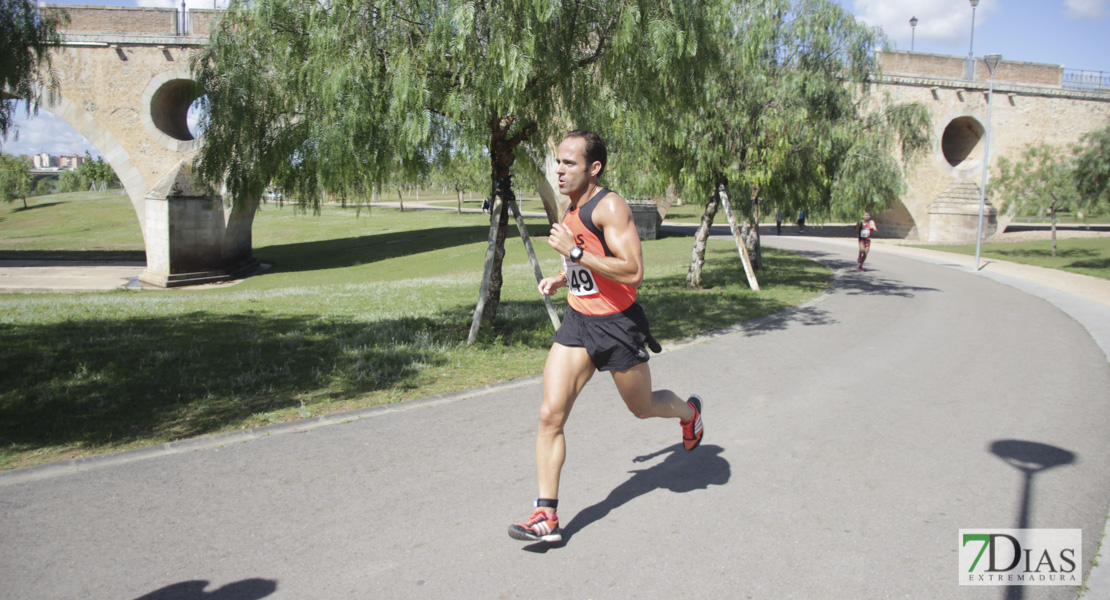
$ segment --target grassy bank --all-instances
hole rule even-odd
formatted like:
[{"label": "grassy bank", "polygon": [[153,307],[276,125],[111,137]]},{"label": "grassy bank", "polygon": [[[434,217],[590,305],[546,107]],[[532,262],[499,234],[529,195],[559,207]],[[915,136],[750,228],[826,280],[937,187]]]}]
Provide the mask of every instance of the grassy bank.
[{"label": "grassy bank", "polygon": [[[511,237],[506,243],[505,282],[496,325],[483,331],[479,344],[469,349],[464,343],[477,296],[488,229],[487,216],[444,212],[325,208],[318,217],[270,205],[259,211],[254,228],[255,255],[273,267],[237,285],[191,290],[152,290],[66,295],[0,294],[0,468],[6,469],[432,395],[540,373],[552,329],[520,239]],[[680,339],[775,312],[818,294],[831,283],[829,270],[788,253],[770,252],[758,295],[748,289],[731,240],[710,241],[704,292],[683,289],[691,242],[689,238],[668,237],[643,244],[648,272],[640,296],[660,340]],[[125,196],[48,197],[27,212],[0,206],[0,253],[22,257],[39,253],[76,259],[141,252],[141,235]],[[539,237],[548,231],[545,220],[528,222],[545,273],[557,271],[558,257]]]},{"label": "grassy bank", "polygon": [[[1051,240],[1046,240],[1027,242],[981,244],[980,257],[1003,260],[1042,267],[1058,269],[1085,275],[1110,279],[1110,237],[1058,239],[1057,243],[1057,257],[1051,256]],[[964,245],[936,245],[919,247],[974,256],[975,252],[975,243]]]}]

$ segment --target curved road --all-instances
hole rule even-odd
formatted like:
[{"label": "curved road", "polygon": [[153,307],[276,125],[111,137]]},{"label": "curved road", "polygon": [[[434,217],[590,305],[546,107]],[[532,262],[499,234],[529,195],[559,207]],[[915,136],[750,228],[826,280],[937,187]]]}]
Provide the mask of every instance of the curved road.
[{"label": "curved road", "polygon": [[[696,452],[682,453],[677,425],[659,420],[637,421],[622,407],[608,378],[597,376],[581,397],[569,424],[561,513],[566,542],[560,546],[522,545],[504,534],[509,521],[526,516],[534,490],[533,441],[540,386],[538,378],[321,420],[0,474],[0,599],[509,598],[1075,598],[1074,587],[1003,588],[958,586],[958,531],[962,528],[1082,528],[1085,575],[1106,522],[1110,493],[1110,372],[1106,356],[1084,324],[1044,299],[957,266],[913,259],[877,248],[865,273],[856,272],[852,246],[793,236],[763,240],[804,253],[838,269],[835,288],[806,305],[701,339],[676,343],[651,361],[657,385],[706,397],[706,440]],[[1110,323],[1110,309],[1084,305],[1096,327]]]}]

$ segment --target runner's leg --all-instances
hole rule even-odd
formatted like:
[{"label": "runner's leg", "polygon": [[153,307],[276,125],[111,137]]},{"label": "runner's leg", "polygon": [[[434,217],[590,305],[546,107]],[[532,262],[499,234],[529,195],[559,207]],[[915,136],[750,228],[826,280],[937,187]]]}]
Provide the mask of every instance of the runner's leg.
[{"label": "runner's leg", "polygon": [[563,429],[577,396],[596,370],[586,350],[580,347],[568,347],[554,342],[545,365],[543,380],[543,401],[541,406],[536,446],[536,457],[539,491],[539,498],[558,499],[560,472],[565,459],[565,441]]},{"label": "runner's leg", "polygon": [[626,371],[612,372],[613,379],[623,400],[630,411],[639,418],[659,417],[668,418],[678,418],[683,421],[688,421],[694,417],[694,411],[687,402],[670,390],[652,390],[650,370],[647,363],[642,363]]}]

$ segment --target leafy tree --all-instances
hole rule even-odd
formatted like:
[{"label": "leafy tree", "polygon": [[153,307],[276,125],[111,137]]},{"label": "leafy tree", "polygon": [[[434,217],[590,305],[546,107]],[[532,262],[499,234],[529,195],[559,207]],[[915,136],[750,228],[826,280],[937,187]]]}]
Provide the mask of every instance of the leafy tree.
[{"label": "leafy tree", "polygon": [[701,286],[706,240],[718,209],[728,200],[721,193],[731,189],[740,195],[739,209],[745,220],[743,236],[757,269],[761,264],[757,226],[761,204],[771,204],[789,213],[803,208],[810,214],[860,212],[888,207],[902,192],[902,171],[895,155],[911,158],[927,146],[928,111],[921,105],[883,107],[869,83],[878,67],[872,53],[879,37],[829,0],[764,0],[730,5],[720,22],[721,59],[718,70],[706,79],[704,100],[696,110],[674,115],[672,133],[654,146],[660,154],[655,160],[678,183],[683,197],[706,205],[694,244],[686,285],[697,288]]},{"label": "leafy tree", "polygon": [[1023,152],[1020,159],[1014,160],[1005,157],[999,158],[998,173],[989,184],[988,191],[996,201],[1000,209],[1012,214],[1028,209],[1043,211],[1051,216],[1052,256],[1057,256],[1056,215],[1061,210],[1092,212],[1110,204],[1110,191],[1107,187],[1107,180],[1110,175],[1110,124],[1106,128],[1089,133],[1082,137],[1079,143],[1063,148],[1042,143],[1027,147]]},{"label": "leafy tree", "polygon": [[27,208],[26,196],[31,192],[33,181],[30,171],[30,164],[25,157],[0,154],[0,200],[6,203],[11,202],[17,198],[22,198],[24,208]]},{"label": "leafy tree", "polygon": [[59,173],[57,188],[58,193],[62,193],[84,191],[89,191],[90,183],[85,173],[84,169],[79,168],[71,170],[64,170]]},{"label": "leafy tree", "polygon": [[86,161],[78,168],[90,184],[96,185],[97,184],[105,186],[118,185],[118,179],[114,171],[108,163],[99,156],[93,159],[87,150],[85,154]]},{"label": "leafy tree", "polygon": [[442,154],[435,162],[436,166],[435,177],[455,191],[457,199],[457,212],[461,213],[462,207],[462,197],[464,191],[478,191],[484,198],[488,196],[490,190],[489,177],[489,158],[481,153],[461,151],[451,151],[445,146]]},{"label": "leafy tree", "polygon": [[[0,64],[0,92],[27,101],[27,114],[37,114],[39,103],[39,90],[45,88],[48,92],[48,97],[52,102],[60,86],[55,72],[50,69],[50,50],[61,46],[61,36],[57,30],[68,22],[68,15],[58,10],[40,10],[36,2],[29,0],[1,0],[0,5],[0,56],[4,57]],[[0,100],[0,138],[6,138],[15,127],[13,117],[14,99]]]},{"label": "leafy tree", "polygon": [[316,188],[347,189],[357,183],[381,183],[392,172],[423,175],[448,139],[453,150],[487,153],[494,199],[486,270],[474,326],[494,320],[500,298],[502,257],[513,195],[511,172],[517,147],[554,138],[573,125],[606,129],[598,118],[618,119],[629,106],[644,106],[635,99],[676,89],[675,82],[698,71],[698,57],[710,49],[705,5],[677,0],[597,0],[591,3],[518,0],[491,3],[468,0],[338,0],[322,3],[300,0],[265,0],[232,4],[206,50],[198,54],[192,66],[205,95],[206,143],[198,157],[198,172],[211,181],[223,181],[233,202],[253,203],[270,180],[306,203],[316,203]]},{"label": "leafy tree", "polygon": [[1090,211],[1097,207],[1106,208],[1110,207],[1110,122],[1103,129],[1094,131],[1084,135],[1079,144],[1072,149],[1076,154],[1076,182],[1081,195],[1083,208]]}]

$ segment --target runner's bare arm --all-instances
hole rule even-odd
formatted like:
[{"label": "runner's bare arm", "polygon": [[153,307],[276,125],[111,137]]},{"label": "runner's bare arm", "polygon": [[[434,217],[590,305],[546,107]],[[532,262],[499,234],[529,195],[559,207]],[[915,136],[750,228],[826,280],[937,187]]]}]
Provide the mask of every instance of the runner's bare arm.
[{"label": "runner's bare arm", "polygon": [[539,292],[543,295],[549,296],[554,294],[559,289],[565,286],[567,282],[565,274],[561,272],[555,276],[543,278],[539,283],[538,288]]},{"label": "runner's bare arm", "polygon": [[614,192],[602,198],[593,215],[594,223],[602,229],[606,244],[614,256],[608,257],[590,253],[585,253],[579,263],[585,267],[611,280],[627,285],[640,286],[643,276],[642,248],[631,210],[623,198]]}]

